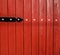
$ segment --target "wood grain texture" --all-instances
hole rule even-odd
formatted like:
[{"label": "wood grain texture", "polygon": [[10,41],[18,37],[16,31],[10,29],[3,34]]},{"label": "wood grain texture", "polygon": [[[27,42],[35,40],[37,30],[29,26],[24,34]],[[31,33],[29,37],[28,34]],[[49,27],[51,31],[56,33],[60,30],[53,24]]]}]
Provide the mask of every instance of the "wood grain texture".
[{"label": "wood grain texture", "polygon": [[18,17],[23,18],[23,21],[21,22],[7,22],[9,23],[5,22],[0,22],[0,55],[60,55],[60,0],[0,0],[0,18],[1,16],[3,17],[7,17],[5,16],[12,17]]},{"label": "wood grain texture", "polygon": [[[0,40],[1,42],[1,48],[0,51],[1,49],[1,54],[0,55],[8,55],[8,31],[7,27],[8,27],[7,23],[0,23],[0,25],[1,31],[0,29],[1,33],[1,36],[0,34],[1,38]],[[0,16],[7,16],[7,0],[0,0],[1,4],[0,2]]]},{"label": "wood grain texture", "polygon": [[53,37],[53,0],[47,0],[47,55],[53,55],[53,41],[54,43],[53,39],[54,35]]},{"label": "wood grain texture", "polygon": [[38,33],[38,0],[32,0],[32,55],[38,55],[38,36],[39,38]]},{"label": "wood grain texture", "polygon": [[46,16],[47,12],[47,9],[46,11],[47,7],[46,8],[47,3],[46,5],[47,1],[45,0],[39,0],[39,55],[46,55],[47,42],[47,38],[46,40],[47,36],[47,24],[46,19],[47,21],[47,14]]},{"label": "wood grain texture", "polygon": [[[15,40],[16,36],[16,35],[15,31],[16,33],[15,29],[16,30],[15,26],[16,28],[15,23],[12,22],[7,24],[10,25],[8,27],[9,31],[8,29],[9,33],[9,37],[8,35],[9,39],[9,47],[8,45],[9,49],[9,55],[15,55],[16,52],[14,51],[16,51],[15,48],[16,43],[15,45],[16,38]],[[13,17],[15,17],[15,0],[8,0],[8,16]]]},{"label": "wood grain texture", "polygon": [[[59,34],[60,36],[60,4],[59,0],[54,0],[54,55],[59,55],[60,42],[60,38],[59,40],[60,37]],[[56,20],[57,20],[57,21],[56,22]]]},{"label": "wood grain texture", "polygon": [[24,55],[31,55],[31,36],[32,38],[31,33],[31,0],[24,0]]},{"label": "wood grain texture", "polygon": [[[21,22],[16,22],[16,55],[23,55],[23,44],[24,46],[23,41],[23,35],[24,37],[23,32],[23,21]],[[20,18],[24,19],[23,16],[23,8],[24,10],[23,5],[24,1],[22,0],[16,0],[16,17],[20,17]]]}]

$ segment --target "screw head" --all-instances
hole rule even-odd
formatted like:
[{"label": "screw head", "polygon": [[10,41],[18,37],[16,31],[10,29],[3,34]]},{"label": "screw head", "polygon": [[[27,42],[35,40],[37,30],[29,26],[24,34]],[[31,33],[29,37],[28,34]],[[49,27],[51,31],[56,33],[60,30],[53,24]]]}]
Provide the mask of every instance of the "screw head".
[{"label": "screw head", "polygon": [[2,22],[4,19],[5,18],[2,18]]},{"label": "screw head", "polygon": [[10,21],[12,20],[11,18]]},{"label": "screw head", "polygon": [[40,20],[43,21],[43,19]]},{"label": "screw head", "polygon": [[50,19],[47,20],[50,21]]},{"label": "screw head", "polygon": [[55,19],[56,23],[58,20],[59,19]]},{"label": "screw head", "polygon": [[28,19],[25,20],[28,21]]},{"label": "screw head", "polygon": [[18,22],[20,20],[18,17]]},{"label": "screw head", "polygon": [[33,19],[33,21],[36,21],[36,19]]}]

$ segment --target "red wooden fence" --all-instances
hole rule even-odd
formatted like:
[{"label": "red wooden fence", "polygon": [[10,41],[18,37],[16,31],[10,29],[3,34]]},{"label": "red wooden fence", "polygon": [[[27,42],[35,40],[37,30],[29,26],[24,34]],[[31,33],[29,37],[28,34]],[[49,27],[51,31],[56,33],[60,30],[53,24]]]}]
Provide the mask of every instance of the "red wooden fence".
[{"label": "red wooden fence", "polygon": [[60,0],[0,0],[0,16],[3,17],[19,17],[23,18],[24,21],[20,22],[0,22],[0,55],[60,55]]}]

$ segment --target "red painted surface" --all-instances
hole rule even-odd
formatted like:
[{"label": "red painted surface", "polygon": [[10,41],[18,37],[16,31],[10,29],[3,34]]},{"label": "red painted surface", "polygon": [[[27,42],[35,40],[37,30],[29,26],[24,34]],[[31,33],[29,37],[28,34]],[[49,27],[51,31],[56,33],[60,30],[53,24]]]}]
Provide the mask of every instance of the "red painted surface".
[{"label": "red painted surface", "polygon": [[[54,2],[54,55],[60,55],[60,1],[59,0],[55,0]],[[57,23],[55,20],[58,19]]]},{"label": "red painted surface", "polygon": [[47,1],[45,0],[40,0],[42,1],[39,0],[39,31],[38,29],[39,33],[39,44],[38,42],[39,46],[39,55],[46,55],[47,47],[47,22],[46,24],[47,16],[47,3],[46,5]]},{"label": "red painted surface", "polygon": [[[53,41],[54,43],[53,36],[54,38],[53,33],[53,0],[47,0],[47,53],[45,54],[49,55],[53,55]],[[50,20],[50,21],[49,22],[49,20]]]},{"label": "red painted surface", "polygon": [[21,22],[0,22],[0,55],[60,55],[60,0],[0,0],[0,16],[3,17],[7,17],[5,16],[10,17],[19,17],[23,18],[23,21]]}]

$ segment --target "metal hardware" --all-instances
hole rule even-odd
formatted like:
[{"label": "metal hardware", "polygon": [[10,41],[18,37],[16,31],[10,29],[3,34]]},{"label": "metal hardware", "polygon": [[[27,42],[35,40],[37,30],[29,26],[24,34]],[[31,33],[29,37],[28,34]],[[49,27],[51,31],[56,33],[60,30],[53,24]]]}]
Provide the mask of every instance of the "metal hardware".
[{"label": "metal hardware", "polygon": [[36,19],[33,19],[33,21],[36,21]]},{"label": "metal hardware", "polygon": [[55,19],[56,23],[58,20],[59,19]]},{"label": "metal hardware", "polygon": [[50,21],[50,19],[47,20]]},{"label": "metal hardware", "polygon": [[43,21],[43,19],[40,20]]},{"label": "metal hardware", "polygon": [[26,19],[27,22],[29,19]]},{"label": "metal hardware", "polygon": [[19,18],[11,17],[0,17],[0,22],[19,22],[23,21],[23,19],[18,17]]}]

